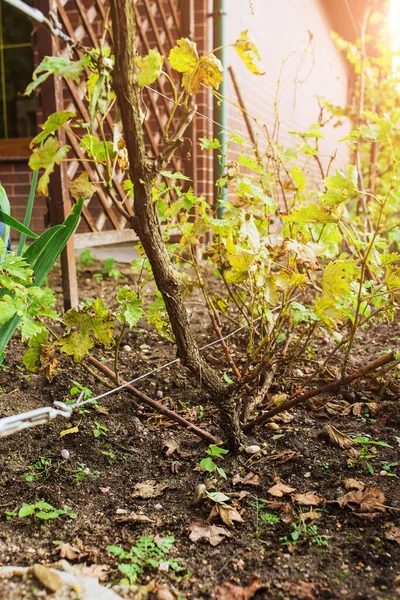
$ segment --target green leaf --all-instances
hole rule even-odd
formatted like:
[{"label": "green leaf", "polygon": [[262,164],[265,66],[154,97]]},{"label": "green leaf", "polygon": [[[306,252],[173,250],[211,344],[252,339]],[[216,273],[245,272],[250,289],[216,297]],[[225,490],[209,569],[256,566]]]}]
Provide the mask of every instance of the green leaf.
[{"label": "green leaf", "polygon": [[91,134],[86,134],[82,139],[80,145],[83,148],[87,151],[89,157],[94,159],[100,162],[105,163],[109,160],[114,160],[116,155],[112,142],[104,142],[95,136]]},{"label": "green leaf", "polygon": [[46,121],[41,127],[43,131],[33,138],[31,143],[31,147],[35,145],[45,141],[48,137],[56,131],[66,123],[72,118],[76,116],[76,112],[63,111],[59,111],[54,113],[50,115]]},{"label": "green leaf", "polygon": [[21,223],[18,220],[7,214],[0,209],[0,222],[1,222],[8,226],[8,230],[11,228],[23,234],[27,237],[34,238],[32,239],[37,239],[39,236],[32,231]]},{"label": "green leaf", "polygon": [[191,181],[191,179],[185,175],[178,171],[179,172],[175,172],[164,170],[160,171],[160,176],[170,179],[177,179],[187,181]]},{"label": "green leaf", "polygon": [[201,460],[200,463],[201,468],[209,472],[213,472],[217,467],[217,466],[214,462],[210,457],[208,457]]},{"label": "green leaf", "polygon": [[[1,215],[5,215],[10,216],[10,204],[6,193],[4,188],[0,183],[0,218],[1,220]],[[0,261],[4,255],[7,250],[7,245],[9,237],[10,231],[10,225],[5,224],[3,235],[1,239],[5,242],[3,245],[4,249],[1,250],[0,255]]]},{"label": "green leaf", "polygon": [[49,137],[41,147],[35,149],[29,160],[29,166],[34,171],[39,171],[40,169],[44,169],[44,174],[40,177],[37,188],[38,193],[45,196],[48,196],[48,186],[50,178],[50,175],[54,170],[55,165],[60,163],[66,156],[70,148],[68,145],[60,146],[56,137]]},{"label": "green leaf", "polygon": [[31,505],[24,503],[20,509],[18,513],[18,517],[20,518],[24,518],[33,514],[34,514],[35,510],[35,509],[34,505]]},{"label": "green leaf", "polygon": [[[38,176],[38,172],[34,172],[32,178],[28,200],[25,212],[24,221],[23,225],[29,229],[35,199],[36,191]],[[26,240],[27,235],[22,232],[19,242],[17,250],[17,255],[21,256],[23,251]]]},{"label": "green leaf", "polygon": [[144,310],[140,307],[143,305],[143,301],[139,299],[136,293],[126,286],[120,288],[115,299],[120,306],[119,310],[116,314],[117,318],[123,323],[126,323],[132,329],[144,315]]},{"label": "green leaf", "polygon": [[235,49],[242,60],[247,67],[253,74],[260,75],[266,74],[260,70],[257,64],[261,59],[261,57],[257,47],[253,41],[248,34],[248,30],[243,30],[239,36],[234,45]]},{"label": "green leaf", "polygon": [[138,83],[140,87],[148,86],[155,82],[161,74],[163,63],[163,58],[159,52],[155,50],[150,50],[147,56],[143,57],[139,56],[136,57],[136,65],[138,70],[137,75]]},{"label": "green leaf", "polygon": [[229,453],[229,450],[225,449],[220,446],[212,445],[207,449],[207,453],[209,456],[213,456],[222,458],[225,455]]},{"label": "green leaf", "polygon": [[27,87],[24,95],[29,95],[51,75],[57,74],[67,80],[72,80],[79,84],[81,75],[85,65],[89,64],[89,58],[85,56],[80,61],[71,61],[67,58],[52,56],[46,56],[43,60],[37,67],[33,73],[32,78],[33,80]]},{"label": "green leaf", "polygon": [[200,144],[200,146],[202,150],[209,150],[220,149],[221,145],[218,139],[216,138],[212,139],[203,137],[205,138],[199,138]]},{"label": "green leaf", "polygon": [[306,187],[307,181],[307,180],[302,170],[296,165],[294,165],[291,169],[290,173],[293,180],[297,188],[300,192],[304,192]]},{"label": "green leaf", "polygon": [[55,343],[61,347],[62,352],[69,356],[73,356],[75,362],[80,362],[94,345],[94,340],[99,342],[109,348],[113,342],[113,331],[115,327],[111,316],[105,307],[102,299],[96,299],[88,305],[80,309],[70,309],[64,316],[64,323],[68,333]]},{"label": "green leaf", "polygon": [[46,331],[42,331],[37,335],[30,339],[28,343],[28,350],[24,354],[22,358],[23,363],[28,370],[32,372],[36,372],[40,366],[41,348],[41,344],[48,342],[48,335]]}]

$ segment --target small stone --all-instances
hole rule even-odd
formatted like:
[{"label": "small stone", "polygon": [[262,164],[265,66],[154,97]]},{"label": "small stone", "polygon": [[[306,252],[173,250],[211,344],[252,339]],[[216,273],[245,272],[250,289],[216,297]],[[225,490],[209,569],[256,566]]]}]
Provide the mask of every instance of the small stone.
[{"label": "small stone", "polygon": [[125,352],[131,352],[132,349],[130,345],[127,344],[123,346],[122,349]]},{"label": "small stone", "polygon": [[250,455],[256,454],[257,453],[261,450],[260,446],[256,445],[251,445],[245,448],[245,452]]},{"label": "small stone", "polygon": [[62,459],[67,460],[69,459],[70,455],[69,451],[65,449],[63,449],[62,451],[61,449],[60,455]]},{"label": "small stone", "polygon": [[304,376],[304,372],[300,369],[298,368],[293,370],[293,375],[296,377],[302,377]]},{"label": "small stone", "polygon": [[62,586],[62,582],[61,578],[55,571],[48,568],[40,564],[36,564],[30,569],[35,578],[50,592],[54,593],[58,591]]},{"label": "small stone", "polygon": [[162,510],[163,507],[162,506],[160,503],[157,503],[154,507],[154,509],[160,511],[158,510]]},{"label": "small stone", "polygon": [[85,467],[82,472],[84,476],[85,475],[89,475],[90,473],[90,468],[86,467]]},{"label": "small stone", "polygon": [[129,512],[125,509],[119,508],[116,510],[116,514],[119,515],[126,514]]},{"label": "small stone", "polygon": [[163,394],[162,390],[158,390],[156,395],[157,397],[157,399],[161,399],[163,398]]},{"label": "small stone", "polygon": [[329,345],[330,343],[330,341],[328,337],[323,337],[322,340],[321,339],[323,345]]},{"label": "small stone", "polygon": [[305,478],[310,478],[311,476],[311,472],[306,472],[304,475]]},{"label": "small stone", "polygon": [[198,484],[196,487],[193,497],[192,505],[194,506],[198,506],[205,500],[206,496],[206,485],[202,484]]},{"label": "small stone", "polygon": [[381,476],[386,476],[388,475],[387,471],[383,470],[381,470],[379,474]]},{"label": "small stone", "polygon": [[157,591],[156,600],[175,600],[175,596],[166,588],[162,588]]}]

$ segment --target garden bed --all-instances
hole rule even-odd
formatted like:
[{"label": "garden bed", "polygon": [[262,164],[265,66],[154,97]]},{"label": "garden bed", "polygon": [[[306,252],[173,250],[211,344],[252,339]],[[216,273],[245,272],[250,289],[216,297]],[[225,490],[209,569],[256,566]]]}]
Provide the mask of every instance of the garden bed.
[{"label": "garden bed", "polygon": [[[127,551],[146,535],[156,542],[169,535],[175,538],[170,551],[160,556],[161,569],[147,565],[132,588],[115,587],[120,596],[135,599],[141,586],[148,585],[148,597],[157,598],[157,586],[165,585],[175,599],[239,598],[356,599],[386,600],[398,597],[400,586],[400,553],[399,434],[400,413],[398,380],[389,372],[387,387],[373,376],[332,397],[319,398],[254,431],[247,442],[262,449],[255,455],[246,454],[214,460],[226,473],[227,479],[216,475],[213,484],[217,491],[230,495],[243,521],[229,527],[217,518],[211,522],[224,531],[209,530],[207,522],[213,503],[211,499],[194,504],[197,486],[206,482],[206,473],[199,464],[206,456],[207,444],[122,392],[105,397],[97,408],[87,405],[84,411],[0,440],[1,485],[0,490],[0,560],[3,565],[51,564],[63,557],[73,564],[102,565],[103,585],[118,584],[123,576],[117,564],[130,563],[106,548],[117,545]],[[29,374],[21,365],[22,347],[19,338],[11,341],[0,377],[0,415],[5,416],[52,404],[56,400],[67,400],[75,380],[97,395],[106,389],[72,361],[64,358],[59,375],[49,384],[41,374]],[[211,404],[205,408],[204,394],[190,375],[178,363],[139,382],[137,387],[181,414],[218,437],[217,416]],[[128,380],[175,358],[172,344],[161,340],[150,327],[143,326],[126,334],[121,353],[121,376]],[[396,346],[400,333],[399,322],[360,331],[351,368],[357,368]],[[0,599],[41,598],[41,585],[32,577],[0,579]],[[115,282],[109,279],[93,280],[97,266],[80,272],[80,288],[90,297],[112,298]],[[66,505],[72,509],[47,523],[31,516],[17,517],[23,504],[34,504],[42,500],[59,510]],[[192,321],[201,345],[216,338],[203,311],[193,307]],[[348,436],[368,439],[343,449],[327,433],[327,424]],[[194,542],[195,524],[210,535],[220,534],[222,540],[214,547],[205,538]],[[298,372],[274,392],[293,391],[303,376]],[[222,352],[215,347],[208,357],[226,370]],[[270,489],[282,483],[294,490],[279,497]],[[61,290],[57,268],[51,275],[52,289]],[[100,351],[96,354],[112,366],[112,353]],[[246,339],[242,334],[229,345],[232,352]],[[359,495],[342,500],[347,493],[357,494],[356,484],[345,483],[349,478],[358,481]],[[328,351],[323,347],[315,349],[318,360]],[[300,367],[305,375],[311,366],[306,362]],[[60,458],[63,450],[68,450],[69,459]],[[59,435],[76,427],[75,432]]]}]

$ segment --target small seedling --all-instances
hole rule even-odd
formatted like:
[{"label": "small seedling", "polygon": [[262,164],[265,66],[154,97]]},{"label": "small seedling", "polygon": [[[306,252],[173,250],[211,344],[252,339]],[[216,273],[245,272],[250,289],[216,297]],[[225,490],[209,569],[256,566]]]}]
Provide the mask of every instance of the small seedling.
[{"label": "small seedling", "polygon": [[71,471],[74,475],[76,484],[79,485],[87,477],[97,478],[99,476],[98,475],[97,471],[91,471],[86,465],[82,463],[75,469]]},{"label": "small seedling", "polygon": [[86,268],[92,265],[94,261],[94,257],[91,253],[90,249],[86,249],[80,254],[78,258],[78,262],[79,266]]},{"label": "small seedling", "polygon": [[95,422],[96,427],[93,430],[93,434],[95,438],[99,438],[101,436],[107,436],[109,429],[109,428],[102,424],[98,422]]},{"label": "small seedling", "polygon": [[41,457],[32,465],[28,466],[28,471],[22,474],[22,478],[26,481],[31,482],[49,478],[52,472],[57,472],[59,467],[52,458]]},{"label": "small seedling", "polygon": [[265,513],[261,515],[261,520],[265,523],[269,525],[273,525],[278,523],[280,522],[280,518],[277,516],[271,513]]},{"label": "small seedling", "polygon": [[261,511],[265,508],[266,504],[265,499],[253,495],[254,502],[252,504],[255,510],[256,524],[256,537],[259,537],[261,533],[260,521],[268,525],[276,524],[281,521],[279,517],[271,513],[267,513],[261,514]]},{"label": "small seedling", "polygon": [[200,465],[203,469],[210,473],[216,472],[222,477],[226,479],[227,477],[226,472],[214,462],[213,458],[219,459],[223,459],[224,455],[228,454],[228,450],[225,449],[218,446],[210,446],[206,452],[208,456],[201,460]]},{"label": "small seedling", "polygon": [[366,468],[371,475],[374,475],[375,471],[374,467],[369,461],[376,458],[376,450],[369,446],[379,446],[387,448],[393,448],[385,442],[371,440],[369,436],[357,436],[353,438],[354,442],[360,444],[359,456],[351,459],[348,463],[348,465],[350,468],[365,464]]},{"label": "small seedling", "polygon": [[388,476],[396,477],[398,476],[394,473],[390,471],[395,468],[400,464],[397,462],[393,462],[391,463],[385,464],[382,466],[382,470],[386,471]]},{"label": "small seedling", "polygon": [[281,538],[282,542],[282,545],[295,545],[308,542],[311,544],[328,548],[330,536],[322,534],[318,534],[318,529],[316,525],[307,525],[303,517],[301,517],[298,523],[295,522],[291,523],[291,531],[288,535]]},{"label": "small seedling", "polygon": [[104,266],[101,272],[101,275],[117,280],[122,279],[126,279],[126,278],[118,269],[114,268],[115,260],[116,259],[111,258],[107,258],[106,260],[105,258]]},{"label": "small seedling", "polygon": [[73,381],[74,386],[70,388],[70,389],[69,393],[71,398],[75,398],[81,394],[83,391],[83,395],[82,400],[87,400],[93,397],[93,392],[88,388],[82,385],[78,382],[74,380]]},{"label": "small seedling", "polygon": [[30,504],[24,503],[20,509],[18,513],[18,518],[23,518],[30,517],[44,521],[60,518],[61,516],[65,516],[73,519],[77,518],[77,514],[70,511],[73,510],[65,504],[63,509],[57,509],[50,504],[44,501],[40,501],[34,504]]},{"label": "small seedling", "polygon": [[169,536],[155,540],[149,536],[141,536],[135,546],[132,546],[129,552],[118,546],[108,546],[107,550],[123,562],[118,563],[118,568],[126,577],[120,581],[123,584],[135,584],[146,568],[158,569],[162,563],[164,568],[170,568],[178,573],[186,569],[181,565],[179,559],[166,559],[166,557],[174,547],[175,539],[173,536]]}]

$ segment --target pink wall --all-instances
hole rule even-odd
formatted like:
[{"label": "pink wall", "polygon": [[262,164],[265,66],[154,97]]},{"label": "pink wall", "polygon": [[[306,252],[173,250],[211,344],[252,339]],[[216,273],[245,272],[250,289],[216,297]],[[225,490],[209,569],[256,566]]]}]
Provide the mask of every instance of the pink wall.
[{"label": "pink wall", "polygon": [[[348,74],[345,61],[336,49],[330,37],[331,25],[320,0],[229,0],[227,24],[229,43],[233,43],[240,32],[247,29],[259,48],[262,58],[262,70],[266,72],[263,77],[252,75],[243,64],[233,48],[229,54],[230,64],[233,68],[240,86],[247,110],[253,115],[260,116],[260,120],[271,130],[274,122],[274,104],[278,80],[283,60],[287,59],[282,71],[279,107],[281,126],[281,144],[293,145],[295,140],[288,130],[302,131],[318,120],[319,108],[316,97],[317,93],[340,105],[346,105],[348,89]],[[346,125],[338,128],[326,127],[326,140],[320,140],[321,159],[325,163],[337,145],[337,141],[347,133],[348,129]],[[242,117],[237,109],[230,108],[230,127],[246,132]],[[347,147],[343,143],[339,147],[335,166],[344,166],[347,159]],[[229,98],[237,100],[231,81],[229,87]],[[314,160],[310,165],[312,172],[317,173],[316,164]],[[308,30],[312,33],[313,38],[311,42]]]}]

